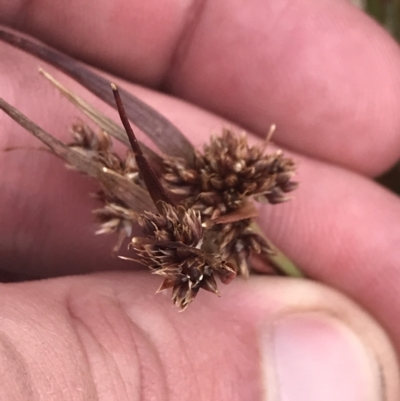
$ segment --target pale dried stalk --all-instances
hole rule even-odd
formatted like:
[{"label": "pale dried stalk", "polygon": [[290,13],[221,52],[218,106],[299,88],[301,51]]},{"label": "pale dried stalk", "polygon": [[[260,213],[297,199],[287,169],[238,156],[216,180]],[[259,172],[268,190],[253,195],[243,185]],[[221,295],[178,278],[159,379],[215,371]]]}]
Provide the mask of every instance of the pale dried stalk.
[{"label": "pale dried stalk", "polygon": [[[89,104],[79,96],[66,88],[48,72],[41,68],[39,68],[39,72],[52,84],[59,90],[62,95],[66,97],[69,101],[87,116],[97,125],[106,132],[125,145],[129,147],[130,145],[126,132],[112,120],[97,109]],[[147,158],[154,163],[161,164],[161,157],[141,142],[140,145]]]},{"label": "pale dried stalk", "polygon": [[151,208],[152,202],[147,192],[142,188],[114,171],[103,166],[102,164],[95,162],[90,158],[72,149],[46,132],[30,120],[20,112],[1,98],[0,99],[0,108],[5,112],[19,124],[49,147],[55,154],[71,165],[78,166],[79,171],[97,179],[106,191],[112,192],[130,208],[137,213],[141,213],[144,210]]}]

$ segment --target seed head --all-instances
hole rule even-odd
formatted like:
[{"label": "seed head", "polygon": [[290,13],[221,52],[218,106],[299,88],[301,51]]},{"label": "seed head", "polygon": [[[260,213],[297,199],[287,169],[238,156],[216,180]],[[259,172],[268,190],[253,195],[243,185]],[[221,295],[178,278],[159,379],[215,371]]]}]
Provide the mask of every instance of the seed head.
[{"label": "seed head", "polygon": [[196,152],[193,163],[183,159],[171,158],[166,159],[164,179],[168,188],[176,195],[186,195],[186,205],[200,211],[204,219],[212,219],[240,208],[246,198],[253,197],[273,204],[283,202],[289,199],[286,194],[294,189],[298,185],[292,181],[295,170],[295,166],[292,160],[283,156],[281,150],[271,154],[265,154],[265,146],[250,146],[244,133],[239,135],[228,129],[224,129],[222,135],[211,139],[210,144],[204,146],[203,153]]},{"label": "seed head", "polygon": [[218,255],[204,252],[201,249],[204,233],[199,212],[180,206],[175,207],[166,203],[162,203],[162,213],[156,213],[146,212],[138,218],[138,223],[143,229],[144,237],[134,237],[131,242],[131,248],[135,250],[139,257],[139,261],[151,269],[154,274],[163,276],[164,280],[158,291],[173,287],[172,296],[174,304],[183,310],[191,303],[201,288],[219,295],[216,282],[215,275],[219,277],[223,283],[229,283],[236,275],[234,269]]}]

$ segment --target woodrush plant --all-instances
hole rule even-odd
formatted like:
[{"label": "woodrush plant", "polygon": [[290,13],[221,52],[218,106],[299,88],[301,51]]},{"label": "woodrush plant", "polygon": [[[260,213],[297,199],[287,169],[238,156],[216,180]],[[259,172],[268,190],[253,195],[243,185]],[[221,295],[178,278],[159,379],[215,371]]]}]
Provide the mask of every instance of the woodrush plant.
[{"label": "woodrush plant", "polygon": [[[129,259],[138,261],[163,278],[159,291],[172,288],[172,302],[182,310],[191,303],[200,289],[219,295],[216,278],[226,284],[239,275],[246,277],[255,270],[250,258],[258,257],[269,263],[274,273],[301,277],[301,271],[262,234],[255,221],[258,214],[254,201],[274,205],[290,200],[289,194],[298,186],[293,179],[296,168],[294,161],[279,151],[268,153],[267,147],[275,127],[273,125],[262,146],[250,146],[245,133],[239,134],[225,127],[220,136],[215,136],[200,150],[196,150],[181,132],[163,116],[139,99],[110,83],[102,77],[66,55],[16,34],[0,29],[0,39],[34,55],[62,70],[109,104],[117,108],[125,131],[117,124],[66,88],[46,71],[39,71],[100,128],[96,133],[83,123],[73,125],[73,142],[65,144],[46,132],[0,97],[0,107],[18,123],[38,138],[69,165],[80,172],[96,179],[101,186],[97,196],[102,205],[94,212],[100,224],[97,234],[117,233],[118,237],[117,251],[126,237],[130,239],[129,244],[134,256]],[[156,144],[161,153],[156,153],[138,141],[129,123],[129,118]],[[130,147],[124,159],[114,152],[110,135]],[[142,235],[131,238],[134,226],[140,226]]]}]

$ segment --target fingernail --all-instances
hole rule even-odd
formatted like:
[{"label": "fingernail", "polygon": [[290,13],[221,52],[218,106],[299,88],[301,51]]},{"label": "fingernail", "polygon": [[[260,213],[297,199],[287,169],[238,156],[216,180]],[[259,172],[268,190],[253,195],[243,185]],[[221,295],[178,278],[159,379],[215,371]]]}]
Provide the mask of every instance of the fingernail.
[{"label": "fingernail", "polygon": [[271,401],[360,401],[375,401],[383,399],[380,389],[379,370],[374,355],[354,332],[338,319],[321,313],[299,313],[284,317],[274,322],[265,333],[263,340],[263,363],[266,400]]}]

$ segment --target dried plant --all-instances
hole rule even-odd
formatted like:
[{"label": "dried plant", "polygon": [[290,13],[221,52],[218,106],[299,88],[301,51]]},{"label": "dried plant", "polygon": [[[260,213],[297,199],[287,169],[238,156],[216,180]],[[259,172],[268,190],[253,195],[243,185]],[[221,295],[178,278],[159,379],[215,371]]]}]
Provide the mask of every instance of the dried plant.
[{"label": "dried plant", "polygon": [[[172,287],[172,301],[182,310],[188,306],[201,288],[219,295],[216,278],[227,285],[237,274],[247,277],[251,271],[251,256],[257,255],[270,262],[276,273],[298,276],[302,275],[295,266],[266,239],[253,220],[258,216],[254,201],[276,204],[290,199],[288,194],[298,186],[293,180],[296,165],[279,150],[268,154],[267,149],[274,126],[262,146],[249,146],[245,132],[238,134],[226,127],[220,136],[212,137],[201,151],[195,150],[183,134],[160,114],[133,96],[111,84],[113,91],[105,79],[59,52],[4,30],[0,30],[0,39],[39,57],[61,69],[118,110],[125,130],[64,87],[45,71],[41,71],[65,96],[99,126],[99,132],[93,132],[84,122],[72,126],[73,142],[65,144],[48,134],[1,98],[0,108],[48,146],[53,152],[73,168],[96,179],[101,186],[97,196],[103,206],[93,211],[101,224],[97,234],[118,233],[117,250],[124,239],[132,236],[134,226],[141,227],[142,235],[131,238],[129,246],[135,253],[133,258],[148,267],[152,273],[164,277],[159,292]],[[158,154],[139,143],[129,123],[128,118],[153,140],[162,153]],[[110,135],[132,148],[123,159],[114,151]]]},{"label": "dried plant", "polygon": [[199,290],[201,288],[219,295],[215,276],[219,277],[222,282],[226,284],[236,276],[235,268],[217,254],[209,253],[202,250],[202,245],[204,241],[204,230],[202,226],[200,213],[180,205],[175,207],[162,201],[161,213],[146,212],[138,218],[138,223],[143,229],[145,237],[135,237],[130,241],[131,248],[135,250],[142,263],[150,268],[154,274],[161,275],[164,279],[158,291],[173,287],[172,299],[174,303],[184,310],[194,298]]},{"label": "dried plant", "polygon": [[211,138],[210,144],[205,145],[203,152],[196,152],[193,160],[189,161],[175,157],[167,158],[165,162],[166,172],[163,176],[167,187],[172,193],[185,196],[183,203],[187,206],[199,210],[204,222],[217,222],[221,216],[232,214],[237,217],[235,221],[220,223],[213,229],[215,240],[224,259],[234,261],[240,274],[247,277],[249,273],[248,259],[252,253],[272,254],[274,250],[263,237],[251,228],[252,220],[243,214],[244,208],[248,209],[249,201],[253,198],[273,204],[280,203],[290,199],[286,194],[296,188],[297,183],[292,180],[295,170],[295,166],[292,160],[284,157],[281,151],[270,154],[265,154],[265,149],[276,126],[272,126],[269,134],[263,146],[249,146],[245,132],[239,135],[228,129],[224,129],[221,136]]},{"label": "dried plant", "polygon": [[[89,159],[102,165],[106,168],[124,177],[135,184],[143,187],[133,152],[128,150],[126,156],[123,160],[118,154],[113,151],[112,141],[109,135],[101,128],[97,134],[86,124],[81,123],[72,125],[73,142],[66,146],[84,155]],[[118,241],[113,251],[118,251],[124,239],[131,236],[134,222],[138,219],[138,214],[133,211],[122,202],[110,191],[100,189],[96,195],[103,206],[93,211],[101,225],[100,229],[96,231],[96,234],[103,234],[118,233]],[[71,168],[75,169],[78,167],[71,164]]]}]

